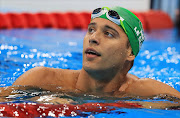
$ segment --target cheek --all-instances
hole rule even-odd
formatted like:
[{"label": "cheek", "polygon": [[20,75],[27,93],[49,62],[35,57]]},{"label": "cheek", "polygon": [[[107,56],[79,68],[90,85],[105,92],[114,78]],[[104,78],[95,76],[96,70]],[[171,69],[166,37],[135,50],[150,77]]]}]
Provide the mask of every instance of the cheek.
[{"label": "cheek", "polygon": [[126,54],[127,50],[125,46],[124,47],[124,43],[123,45],[118,44],[114,44],[113,46],[106,48],[107,50],[106,51],[108,52],[106,56],[111,60],[119,59],[123,59],[126,58]]},{"label": "cheek", "polygon": [[124,49],[122,48],[118,48],[120,47],[117,48],[113,50],[112,51],[112,56],[117,57],[115,58],[122,57],[124,53]]},{"label": "cheek", "polygon": [[86,34],[83,41],[83,46],[84,48],[86,44],[87,46],[88,40],[88,35]]}]

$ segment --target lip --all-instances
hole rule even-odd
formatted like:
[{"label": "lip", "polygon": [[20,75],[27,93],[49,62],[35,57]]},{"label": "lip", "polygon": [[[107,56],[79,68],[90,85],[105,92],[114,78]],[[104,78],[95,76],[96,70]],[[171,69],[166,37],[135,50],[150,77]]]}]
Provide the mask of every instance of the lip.
[{"label": "lip", "polygon": [[[93,58],[101,56],[101,54],[99,52],[92,48],[87,48],[85,51],[86,56],[89,58]],[[90,52],[91,51],[94,53],[96,54],[91,54],[87,53]]]}]

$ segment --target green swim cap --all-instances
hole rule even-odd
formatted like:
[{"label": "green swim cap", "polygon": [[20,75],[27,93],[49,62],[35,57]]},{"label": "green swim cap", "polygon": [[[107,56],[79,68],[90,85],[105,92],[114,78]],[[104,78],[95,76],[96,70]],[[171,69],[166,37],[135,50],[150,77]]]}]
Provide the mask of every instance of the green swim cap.
[{"label": "green swim cap", "polygon": [[[117,12],[122,19],[121,21],[120,19],[121,24],[117,26],[120,26],[124,31],[128,37],[134,56],[135,55],[136,57],[140,49],[145,38],[144,35],[144,33],[141,21],[140,22],[139,18],[130,11],[124,8],[117,6],[109,9],[112,10],[113,10]],[[103,18],[109,20],[107,17],[106,13],[99,16],[99,18]],[[102,8],[106,8],[108,7],[104,7]]]}]

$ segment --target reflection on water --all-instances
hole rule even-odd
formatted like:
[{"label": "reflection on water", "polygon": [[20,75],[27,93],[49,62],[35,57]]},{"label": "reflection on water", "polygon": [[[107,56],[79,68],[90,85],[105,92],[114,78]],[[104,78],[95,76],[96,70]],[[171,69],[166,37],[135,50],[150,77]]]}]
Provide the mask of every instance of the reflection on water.
[{"label": "reflection on water", "polygon": [[[90,94],[80,94],[69,92],[52,92],[40,89],[41,88],[34,88],[27,86],[18,86],[14,87],[9,87],[1,88],[0,97],[0,116],[3,117],[37,117],[50,116],[54,117],[69,116],[79,116],[84,117],[98,115],[99,113],[115,115],[124,114],[128,114],[128,111],[124,111],[122,108],[134,109],[135,110],[145,108],[144,111],[149,111],[146,109],[151,109],[172,110],[170,109],[176,110],[180,109],[179,103],[177,103],[179,100],[175,98],[161,97],[155,96],[151,98],[142,99],[137,97],[138,98],[132,97],[120,98],[110,97],[112,96],[103,97]],[[154,114],[150,112],[151,117]],[[154,111],[154,113],[155,113],[159,111]],[[175,102],[172,101],[177,101]]]}]

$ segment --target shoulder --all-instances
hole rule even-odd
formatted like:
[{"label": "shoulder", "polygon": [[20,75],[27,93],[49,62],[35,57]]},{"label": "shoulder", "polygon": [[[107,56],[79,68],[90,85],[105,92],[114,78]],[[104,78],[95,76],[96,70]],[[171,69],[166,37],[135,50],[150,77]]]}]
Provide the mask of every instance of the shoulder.
[{"label": "shoulder", "polygon": [[[126,93],[133,95],[140,96],[152,96],[162,94],[169,95],[173,96],[180,97],[180,93],[176,90],[170,86],[168,85],[153,79],[148,78],[144,78],[140,79],[137,77],[133,75],[129,75],[129,79],[132,81],[128,86],[126,90]],[[130,78],[133,77],[135,78]]]},{"label": "shoulder", "polygon": [[135,83],[140,79],[138,77],[132,74],[128,73],[127,74],[125,78],[126,81],[123,83],[119,89],[119,92],[123,92],[123,93],[127,91],[127,89],[129,89],[133,84],[134,86],[134,82]]},{"label": "shoulder", "polygon": [[47,85],[54,85],[59,86],[66,83],[68,80],[68,82],[72,81],[75,82],[75,79],[72,78],[77,78],[74,76],[78,76],[78,71],[63,69],[50,68],[44,67],[36,67],[34,68],[33,68],[23,74],[15,81],[13,85],[24,85],[37,86],[39,87]]},{"label": "shoulder", "polygon": [[41,83],[40,81],[45,77],[47,77],[51,76],[53,79],[53,77],[55,74],[55,73],[51,68],[43,67],[37,67],[33,68],[22,74],[13,84],[14,85],[37,85],[39,81],[41,84],[43,81]]}]

